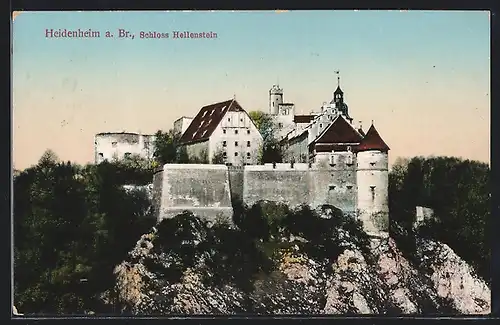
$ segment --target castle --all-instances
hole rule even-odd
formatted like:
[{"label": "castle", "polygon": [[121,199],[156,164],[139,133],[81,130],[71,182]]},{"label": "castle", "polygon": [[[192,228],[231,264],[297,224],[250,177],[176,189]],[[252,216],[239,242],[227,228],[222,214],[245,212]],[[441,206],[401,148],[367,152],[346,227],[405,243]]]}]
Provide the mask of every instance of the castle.
[{"label": "castle", "polygon": [[166,164],[155,173],[153,183],[153,200],[158,219],[172,217],[185,210],[213,220],[220,218],[232,219],[232,199],[237,197],[249,205],[261,200],[275,201],[285,203],[292,207],[305,204],[314,208],[319,205],[327,204],[335,206],[361,220],[365,231],[371,236],[384,237],[388,234],[388,147],[372,124],[365,134],[361,126],[353,126],[338,78],[338,85],[329,104],[324,102],[319,112],[308,115],[295,115],[295,104],[283,102],[283,90],[275,84],[269,92],[269,113],[275,121],[278,136],[285,153],[284,162],[259,165],[255,162],[255,149],[262,144],[262,138],[248,114],[234,99],[203,107],[187,127],[181,138],[190,153],[195,155],[202,153],[210,158],[218,151],[222,152],[223,162],[216,164]]}]

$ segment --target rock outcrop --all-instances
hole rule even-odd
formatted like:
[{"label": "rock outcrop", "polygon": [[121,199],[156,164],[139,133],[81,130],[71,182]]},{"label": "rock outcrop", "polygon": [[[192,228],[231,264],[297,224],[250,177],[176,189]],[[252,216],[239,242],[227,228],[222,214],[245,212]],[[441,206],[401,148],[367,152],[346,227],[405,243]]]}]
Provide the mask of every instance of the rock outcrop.
[{"label": "rock outcrop", "polygon": [[[264,249],[273,265],[261,268],[254,257],[257,253],[246,246],[243,239],[230,243],[229,237],[242,235],[236,230],[224,225],[208,226],[201,220],[186,213],[171,220],[169,225],[157,225],[150,233],[143,235],[129,255],[128,259],[116,267],[116,292],[122,309],[135,314],[269,314],[383,314],[387,315],[410,314],[486,314],[490,312],[490,290],[487,284],[475,274],[471,268],[445,244],[422,239],[418,240],[418,249],[411,263],[398,248],[394,239],[370,239],[364,247],[350,230],[339,228],[332,234],[333,242],[315,241],[280,229],[280,240],[274,239],[272,249]],[[253,242],[259,247],[266,247],[270,241],[258,239]],[[248,261],[241,263],[240,270],[236,261]]]}]

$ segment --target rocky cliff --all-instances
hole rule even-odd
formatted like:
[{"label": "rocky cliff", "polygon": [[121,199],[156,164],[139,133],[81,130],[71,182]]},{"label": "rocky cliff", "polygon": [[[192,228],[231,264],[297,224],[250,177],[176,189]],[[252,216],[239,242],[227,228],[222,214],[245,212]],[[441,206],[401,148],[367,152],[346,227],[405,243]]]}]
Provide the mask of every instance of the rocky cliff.
[{"label": "rocky cliff", "polygon": [[[223,224],[210,225],[188,212],[169,220],[165,220],[140,238],[128,259],[115,268],[116,282],[115,291],[107,294],[122,311],[134,314],[241,314],[384,314],[388,315],[409,314],[485,314],[490,312],[490,290],[487,284],[445,244],[417,238],[417,249],[408,260],[392,238],[376,239],[365,237],[359,227],[345,217],[339,217],[332,209],[322,208],[314,216],[290,217],[269,223],[264,236],[256,230],[235,229]],[[306,217],[313,221],[304,223]],[[246,217],[254,215],[250,212]]]}]

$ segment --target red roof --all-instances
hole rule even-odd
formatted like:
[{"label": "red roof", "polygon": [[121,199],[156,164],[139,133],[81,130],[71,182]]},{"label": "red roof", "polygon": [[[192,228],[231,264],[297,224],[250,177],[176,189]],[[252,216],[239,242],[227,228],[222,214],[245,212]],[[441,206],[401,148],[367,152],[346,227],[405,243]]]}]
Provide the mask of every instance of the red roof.
[{"label": "red roof", "polygon": [[348,143],[351,144],[356,144],[360,143],[363,138],[341,115],[332,123],[328,127],[318,139],[313,142],[318,143],[325,144],[323,143],[332,144],[344,144]]},{"label": "red roof", "polygon": [[380,136],[373,124],[372,124],[365,136],[361,142],[356,148],[356,151],[379,150],[380,151],[386,152],[390,149]]},{"label": "red roof", "polygon": [[185,143],[203,141],[208,139],[219,124],[223,118],[227,111],[244,111],[242,107],[238,104],[236,100],[232,99],[227,101],[217,103],[202,107],[200,111],[192,121],[189,126],[181,137],[180,142]]},{"label": "red roof", "polygon": [[295,115],[294,118],[294,122],[297,123],[308,123],[314,119],[314,115]]}]

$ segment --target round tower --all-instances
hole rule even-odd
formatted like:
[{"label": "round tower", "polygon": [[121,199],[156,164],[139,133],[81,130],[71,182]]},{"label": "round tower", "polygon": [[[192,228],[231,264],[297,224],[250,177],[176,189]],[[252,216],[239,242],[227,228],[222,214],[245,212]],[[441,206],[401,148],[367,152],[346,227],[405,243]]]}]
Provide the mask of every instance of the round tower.
[{"label": "round tower", "polygon": [[389,148],[379,135],[373,124],[372,124],[365,136],[356,149],[357,155],[357,202],[358,218],[362,221],[364,230],[369,235],[377,237],[387,237],[389,228],[388,180],[388,154]]},{"label": "round tower", "polygon": [[280,85],[273,85],[269,92],[269,113],[272,115],[278,115],[279,111],[279,105],[283,103],[283,90],[278,86]]}]

